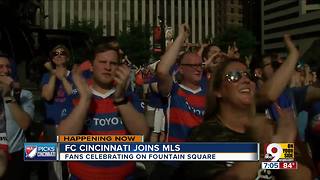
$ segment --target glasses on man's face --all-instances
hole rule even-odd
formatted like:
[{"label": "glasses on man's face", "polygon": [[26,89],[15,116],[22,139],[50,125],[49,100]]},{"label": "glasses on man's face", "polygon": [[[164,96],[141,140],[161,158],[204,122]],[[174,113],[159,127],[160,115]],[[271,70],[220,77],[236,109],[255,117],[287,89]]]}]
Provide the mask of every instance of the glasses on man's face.
[{"label": "glasses on man's face", "polygon": [[198,69],[198,68],[202,69],[206,66],[205,65],[204,63],[196,64],[191,64],[185,63],[183,64],[179,64],[182,66],[186,66],[194,69]]},{"label": "glasses on man's face", "polygon": [[54,57],[55,56],[59,56],[58,55],[64,56],[68,56],[67,55],[66,51],[56,51],[52,53]]},{"label": "glasses on man's face", "polygon": [[225,76],[226,80],[229,82],[234,82],[234,83],[239,81],[242,77],[246,77],[251,80],[252,79],[249,72],[247,71],[230,71],[232,72],[228,72]]}]

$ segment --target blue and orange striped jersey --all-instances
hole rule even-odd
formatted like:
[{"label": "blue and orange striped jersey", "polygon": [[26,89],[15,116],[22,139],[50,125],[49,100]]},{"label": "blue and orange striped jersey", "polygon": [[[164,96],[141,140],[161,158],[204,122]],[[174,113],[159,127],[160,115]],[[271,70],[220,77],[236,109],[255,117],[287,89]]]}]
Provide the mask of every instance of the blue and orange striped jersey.
[{"label": "blue and orange striped jersey", "polygon": [[191,129],[199,125],[203,122],[203,119],[205,107],[206,83],[202,82],[198,90],[192,90],[180,84],[174,83],[171,92],[169,102],[169,115],[168,120],[169,118],[168,125],[168,142],[181,142],[188,141],[190,133],[191,133]]},{"label": "blue and orange striped jersey", "polygon": [[[81,134],[88,135],[125,135],[129,134],[124,124],[118,111],[116,106],[113,104],[113,100],[112,96],[115,91],[116,90],[112,89],[106,94],[102,94],[93,90],[92,91],[93,95],[87,117],[87,121],[85,125]],[[135,162],[118,161],[114,162],[108,161],[103,161],[99,162],[95,161],[88,161],[84,162],[69,162],[68,165],[71,175],[80,179],[124,179],[129,176],[134,172],[135,168]],[[138,98],[132,93],[127,93],[129,100],[133,105],[138,112],[143,112],[143,108],[141,107],[141,103]],[[73,105],[77,104],[79,100],[77,93],[76,93],[75,97],[72,97]]]}]

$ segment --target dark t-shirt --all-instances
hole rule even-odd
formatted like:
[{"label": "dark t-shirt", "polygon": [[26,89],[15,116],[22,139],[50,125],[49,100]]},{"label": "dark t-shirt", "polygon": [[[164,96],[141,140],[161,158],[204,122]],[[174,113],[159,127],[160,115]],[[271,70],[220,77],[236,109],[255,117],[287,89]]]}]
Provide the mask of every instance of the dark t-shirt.
[{"label": "dark t-shirt", "polygon": [[[201,142],[252,142],[254,141],[250,132],[242,133],[236,132],[224,126],[218,119],[215,118],[211,120],[206,121],[192,131],[191,137],[192,141]],[[184,172],[186,179],[213,179],[219,175],[227,170],[234,165],[235,162],[229,161],[203,161],[201,162],[188,162],[184,164]],[[274,173],[270,170],[264,170],[260,169],[257,173],[257,179],[274,179]],[[242,173],[246,173],[245,171]]]}]

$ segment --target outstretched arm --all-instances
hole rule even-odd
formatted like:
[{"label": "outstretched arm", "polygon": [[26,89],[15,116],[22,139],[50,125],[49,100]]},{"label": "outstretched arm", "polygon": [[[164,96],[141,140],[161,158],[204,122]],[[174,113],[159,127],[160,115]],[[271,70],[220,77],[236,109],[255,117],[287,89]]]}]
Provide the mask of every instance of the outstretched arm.
[{"label": "outstretched arm", "polygon": [[207,46],[208,46],[210,45],[206,43],[205,44],[201,44],[201,45],[198,51],[197,50],[197,55],[201,57],[204,50]]},{"label": "outstretched arm", "polygon": [[175,64],[177,58],[181,47],[183,47],[184,41],[188,38],[189,32],[189,28],[186,24],[182,24],[179,28],[179,34],[178,36],[172,45],[164,55],[162,56],[160,61],[158,65],[156,73],[159,79],[158,87],[161,94],[165,96],[166,96],[170,93],[172,86],[173,80],[169,72],[171,67]]},{"label": "outstretched arm", "polygon": [[291,77],[293,74],[299,57],[299,53],[297,49],[291,39],[289,35],[285,34],[284,37],[284,41],[289,52],[287,59],[284,62],[279,68],[280,69],[276,70],[272,78],[267,81],[263,84],[261,89],[257,92],[257,104],[260,105],[265,105],[270,103],[276,101],[283,91],[287,86],[290,81]]}]

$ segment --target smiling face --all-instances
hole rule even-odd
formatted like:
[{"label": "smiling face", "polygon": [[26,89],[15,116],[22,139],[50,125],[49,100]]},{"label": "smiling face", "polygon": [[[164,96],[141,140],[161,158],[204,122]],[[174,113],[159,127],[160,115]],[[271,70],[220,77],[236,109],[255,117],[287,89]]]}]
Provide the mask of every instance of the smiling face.
[{"label": "smiling face", "polygon": [[57,66],[63,66],[67,63],[69,56],[68,51],[65,49],[61,47],[59,47],[55,49],[51,52],[52,62]]},{"label": "smiling face", "polygon": [[230,105],[240,107],[242,108],[247,107],[253,103],[254,102],[255,86],[254,82],[249,79],[249,75],[247,72],[247,67],[243,64],[239,62],[233,62],[228,65],[227,66],[224,71],[221,85],[216,92],[217,96],[221,99],[222,102],[232,104]]},{"label": "smiling face", "polygon": [[184,75],[183,76],[183,81],[185,81],[189,83],[196,84],[200,82],[202,76],[203,70],[202,61],[201,57],[196,54],[192,53],[187,53],[189,54],[184,55],[183,60],[182,58],[181,63],[179,69],[180,74]]}]

